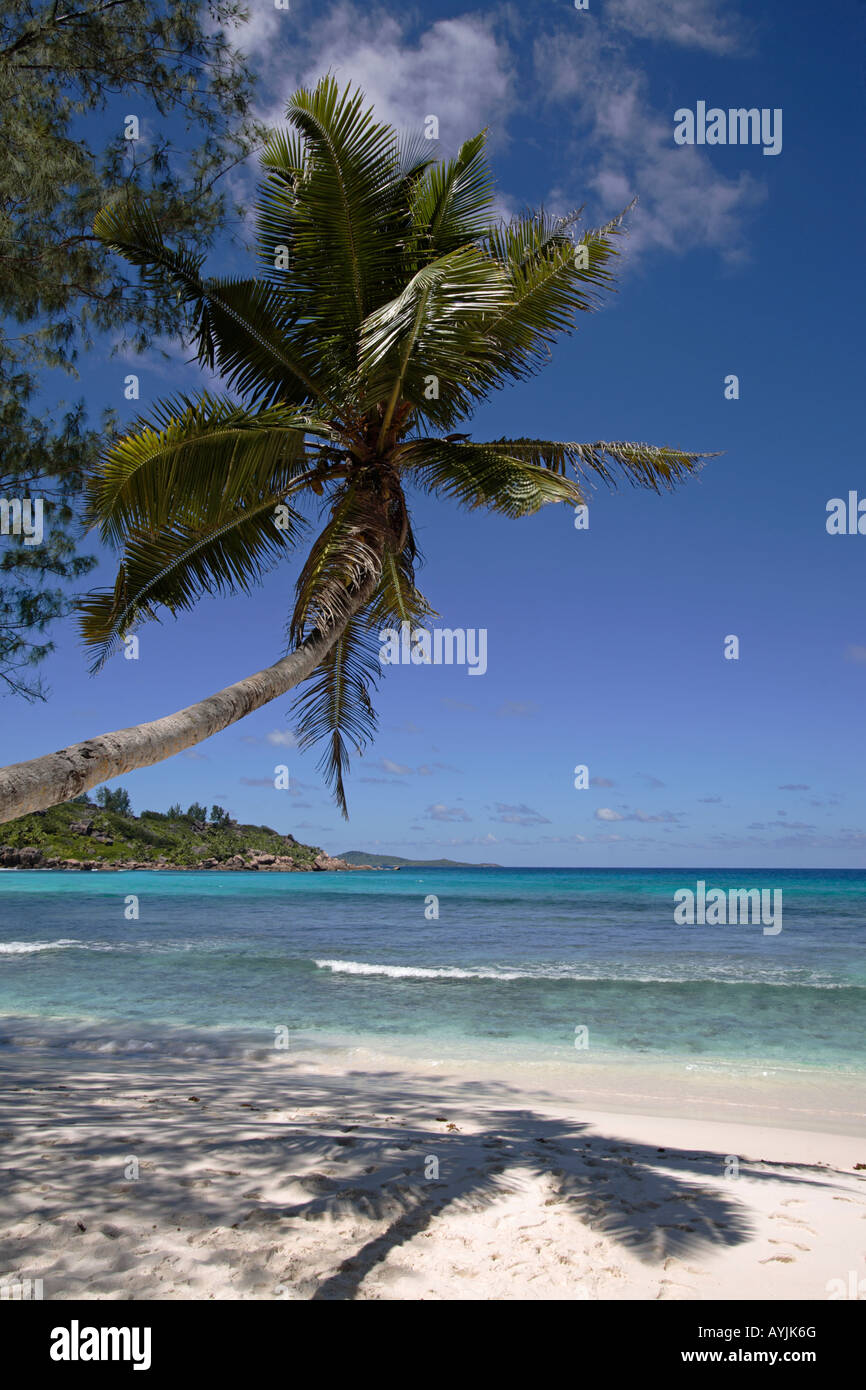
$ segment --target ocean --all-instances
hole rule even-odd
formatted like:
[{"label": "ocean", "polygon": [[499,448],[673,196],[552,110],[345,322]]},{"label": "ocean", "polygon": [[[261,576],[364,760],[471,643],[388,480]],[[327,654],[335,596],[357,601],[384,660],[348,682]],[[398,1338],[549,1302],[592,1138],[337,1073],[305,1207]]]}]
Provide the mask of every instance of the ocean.
[{"label": "ocean", "polygon": [[[0,872],[0,1048],[39,1042],[132,1052],[231,1046],[364,1049],[427,1061],[520,1061],[560,1068],[642,1062],[741,1075],[808,1074],[817,1085],[828,1073],[860,1083],[866,1066],[866,870],[603,870],[563,869],[453,869],[314,874]],[[701,879],[710,889],[763,888],[782,892],[782,931],[766,935],[761,925],[676,925],[673,895]]]}]

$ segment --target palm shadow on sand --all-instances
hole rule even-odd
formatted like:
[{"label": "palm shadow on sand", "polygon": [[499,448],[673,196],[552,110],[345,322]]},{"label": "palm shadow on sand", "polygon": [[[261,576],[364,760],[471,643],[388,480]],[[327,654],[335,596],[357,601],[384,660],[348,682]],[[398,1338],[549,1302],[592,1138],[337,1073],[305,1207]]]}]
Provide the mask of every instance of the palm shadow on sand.
[{"label": "palm shadow on sand", "polygon": [[[43,1221],[67,1221],[73,1212],[90,1221],[175,1225],[179,1189],[196,1189],[189,1220],[200,1260],[232,1259],[230,1249],[209,1248],[195,1232],[257,1229],[291,1261],[293,1236],[300,1224],[349,1215],[360,1223],[360,1237],[335,1269],[299,1280],[295,1296],[320,1300],[352,1300],[369,1273],[443,1214],[490,1207],[537,1177],[545,1179],[546,1201],[560,1219],[622,1246],[648,1265],[741,1245],[753,1235],[752,1221],[734,1180],[722,1184],[727,1154],[657,1147],[605,1135],[598,1125],[551,1116],[554,1104],[574,1112],[578,1103],[540,1094],[538,1111],[526,1107],[526,1095],[500,1082],[394,1072],[319,1075],[292,1062],[248,1069],[213,1060],[183,1065],[164,1061],[118,1078],[99,1073],[98,1063],[63,1087],[20,1074],[13,1079],[15,1136],[9,1131],[2,1159],[7,1195],[27,1197],[31,1165],[17,1167],[14,1154],[41,1149],[39,1133],[27,1128],[28,1092],[56,1091],[58,1133],[39,1157],[45,1188],[38,1207]],[[741,1177],[824,1186],[834,1175],[821,1167],[739,1158]],[[139,1182],[118,1182],[124,1155],[132,1151],[147,1156]]]}]

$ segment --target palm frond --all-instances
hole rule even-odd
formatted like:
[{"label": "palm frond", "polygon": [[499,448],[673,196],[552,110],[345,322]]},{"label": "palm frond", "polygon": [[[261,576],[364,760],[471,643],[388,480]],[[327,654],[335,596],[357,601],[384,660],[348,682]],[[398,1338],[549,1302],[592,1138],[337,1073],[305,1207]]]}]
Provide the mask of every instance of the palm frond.
[{"label": "palm frond", "polygon": [[264,408],[253,414],[229,399],[204,393],[197,400],[181,396],[158,403],[148,419],[137,420],[126,434],[106,451],[88,485],[91,521],[99,526],[103,541],[120,545],[130,531],[155,532],[175,520],[201,526],[224,512],[225,497],[241,498],[260,495],[287,495],[301,484],[307,462],[305,436],[313,433],[327,440],[332,437],[327,423],[283,406]]},{"label": "palm frond", "polygon": [[426,378],[432,373],[446,385],[453,400],[463,396],[472,378],[487,378],[487,357],[481,338],[482,320],[507,303],[510,291],[502,268],[473,245],[454,250],[418,270],[398,297],[370,314],[361,327],[359,367],[367,401],[388,400],[383,429],[387,429],[395,405],[400,396],[414,403],[423,403]]},{"label": "palm frond", "polygon": [[491,349],[496,351],[503,379],[521,379],[534,373],[548,358],[550,344],[561,334],[573,331],[577,315],[598,309],[603,293],[614,289],[614,278],[610,263],[618,252],[613,238],[622,232],[621,218],[601,229],[586,232],[577,242],[570,231],[578,214],[558,219],[542,212],[513,219],[511,223],[492,230],[485,244],[487,252],[506,270],[512,287],[512,299],[485,327]]},{"label": "palm frond", "polygon": [[292,714],[301,749],[307,749],[322,741],[326,744],[317,766],[328,783],[345,819],[349,816],[343,777],[349,768],[350,749],[361,754],[376,732],[377,718],[370,696],[381,674],[378,638],[365,611],[350,618],[338,640],[292,704]]},{"label": "palm frond", "polygon": [[389,536],[386,540],[383,553],[381,581],[368,609],[370,622],[380,629],[401,622],[418,623],[438,615],[417,587],[415,580],[415,570],[418,554],[411,526],[407,524],[401,545]]},{"label": "palm frond", "polygon": [[284,282],[286,278],[282,271],[275,277],[278,264],[283,262],[290,251],[294,233],[294,216],[298,186],[303,178],[306,161],[305,145],[301,136],[290,130],[283,128],[272,131],[260,154],[260,163],[266,178],[259,188],[255,207],[257,223],[256,254],[264,275]]},{"label": "palm frond", "polygon": [[263,281],[241,280],[205,280],[201,275],[202,258],[185,250],[173,250],[165,245],[157,218],[148,206],[130,195],[110,202],[94,219],[94,232],[107,246],[139,269],[144,286],[154,293],[165,293],[169,285],[189,312],[200,363],[211,367],[218,366],[228,379],[243,382],[243,389],[256,389],[267,400],[282,399],[297,404],[307,401],[327,400],[327,392],[314,375],[314,368],[292,344],[292,318],[280,288]]},{"label": "palm frond", "polygon": [[[383,267],[397,250],[395,237],[383,235],[382,213],[391,203],[394,184],[402,175],[399,144],[394,128],[374,120],[372,107],[365,108],[363,93],[348,87],[342,92],[332,75],[321,80],[313,90],[301,88],[293,96],[286,110],[287,119],[304,139],[303,177],[295,179],[295,196],[292,212],[292,248],[295,280],[310,291],[308,311],[311,319],[333,331],[356,329],[376,302],[376,291]],[[288,152],[294,161],[298,157],[293,145]]]},{"label": "palm frond", "polygon": [[437,615],[415,585],[414,564],[417,555],[414,541],[409,531],[401,551],[386,543],[379,585],[367,607],[349,619],[343,634],[292,707],[302,749],[326,741],[318,767],[331,787],[344,817],[349,818],[343,777],[349,767],[350,747],[360,754],[376,732],[377,719],[370,697],[382,673],[379,656],[383,630],[402,620],[414,624]]},{"label": "palm frond", "polygon": [[413,227],[421,245],[427,249],[428,258],[437,257],[477,240],[488,232],[493,204],[493,179],[484,155],[486,131],[482,131],[462,145],[455,158],[445,163],[434,164],[417,183],[410,204]]},{"label": "palm frond", "polygon": [[409,470],[423,489],[453,498],[469,508],[485,507],[512,517],[526,516],[551,503],[578,505],[585,499],[574,481],[511,451],[509,440],[475,444],[426,439],[412,441],[400,449],[400,466]]},{"label": "palm frond", "polygon": [[299,514],[282,502],[282,493],[243,498],[224,498],[222,514],[212,515],[204,525],[192,526],[177,519],[155,533],[136,531],[129,533],[113,590],[91,592],[79,599],[80,627],[85,644],[98,649],[93,669],[100,667],[133,625],[157,617],[160,606],[173,614],[191,609],[203,595],[251,592],[260,582],[265,571],[283,557],[295,543],[305,522]]},{"label": "palm frond", "polygon": [[371,575],[379,573],[386,529],[385,511],[380,500],[371,497],[355,480],[339,487],[332,502],[330,519],[314,543],[296,584],[296,601],[289,628],[290,638],[299,644],[311,631],[343,622],[352,610],[354,593]]},{"label": "palm frond", "polygon": [[717,452],[698,452],[644,443],[614,442],[575,443],[524,438],[512,439],[502,438],[480,447],[502,450],[536,467],[550,470],[559,476],[564,476],[569,466],[579,478],[598,478],[611,487],[616,487],[618,473],[631,484],[658,492],[672,489],[679,482],[699,471],[705,460],[720,456]]}]

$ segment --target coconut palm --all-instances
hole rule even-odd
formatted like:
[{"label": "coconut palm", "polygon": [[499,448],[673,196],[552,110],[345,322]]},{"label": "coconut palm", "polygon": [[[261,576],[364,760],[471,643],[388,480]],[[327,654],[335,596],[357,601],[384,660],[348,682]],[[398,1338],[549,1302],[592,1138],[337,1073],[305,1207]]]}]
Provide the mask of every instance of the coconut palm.
[{"label": "coconut palm", "polygon": [[137,200],[114,201],[97,216],[94,230],[108,248],[136,266],[148,291],[175,294],[186,305],[199,363],[221,377],[228,393],[168,399],[107,449],[88,492],[92,521],[121,554],[114,588],[82,600],[82,631],[98,666],[135,626],[164,612],[180,614],[206,594],[249,593],[269,567],[293,556],[309,529],[311,500],[325,517],[300,569],[289,627],[289,652],[274,665],[178,713],[0,771],[0,818],[6,819],[62,801],[98,783],[189,748],[306,680],[294,710],[301,744],[324,743],[321,766],[345,814],[344,776],[350,750],[363,748],[376,728],[370,695],[379,674],[377,631],[398,621],[418,622],[434,612],[415,584],[417,555],[407,498],[408,486],[517,518],[555,502],[580,505],[592,476],[611,485],[617,472],[634,484],[660,491],[691,473],[707,455],[637,443],[555,441],[525,437],[477,442],[457,428],[493,391],[532,375],[549,357],[551,343],[611,289],[622,217],[598,230],[579,231],[579,212],[563,218],[532,212],[505,223],[494,215],[494,190],[480,132],[448,160],[436,160],[426,139],[404,141],[366,107],[363,95],[326,77],[313,90],[299,89],[287,107],[288,127],[273,134],[262,153],[263,180],[257,206],[259,275],[245,279],[205,278],[200,256],[165,245],[154,213]]}]

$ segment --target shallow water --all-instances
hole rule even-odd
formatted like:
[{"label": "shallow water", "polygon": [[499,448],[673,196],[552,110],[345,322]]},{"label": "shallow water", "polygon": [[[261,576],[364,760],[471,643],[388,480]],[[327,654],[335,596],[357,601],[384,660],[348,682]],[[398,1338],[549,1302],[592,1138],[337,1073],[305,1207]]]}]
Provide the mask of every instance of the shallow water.
[{"label": "shallow water", "polygon": [[[525,870],[505,869],[302,875],[142,872],[95,874],[14,871],[0,875],[0,1012],[18,1020],[4,1031],[11,1040],[42,1018],[86,1025],[92,1038],[169,1047],[161,1029],[218,1030],[270,1047],[281,1027],[301,1049],[331,1040],[415,1055],[542,1062],[560,1066],[678,1059],[709,1070],[817,1069],[855,1076],[866,1068],[866,871]],[[711,888],[782,889],[782,931],[766,936],[760,924],[676,926],[673,894],[700,878]],[[138,919],[127,919],[132,894],[138,899]],[[428,920],[433,894],[438,901],[438,919]]]}]

